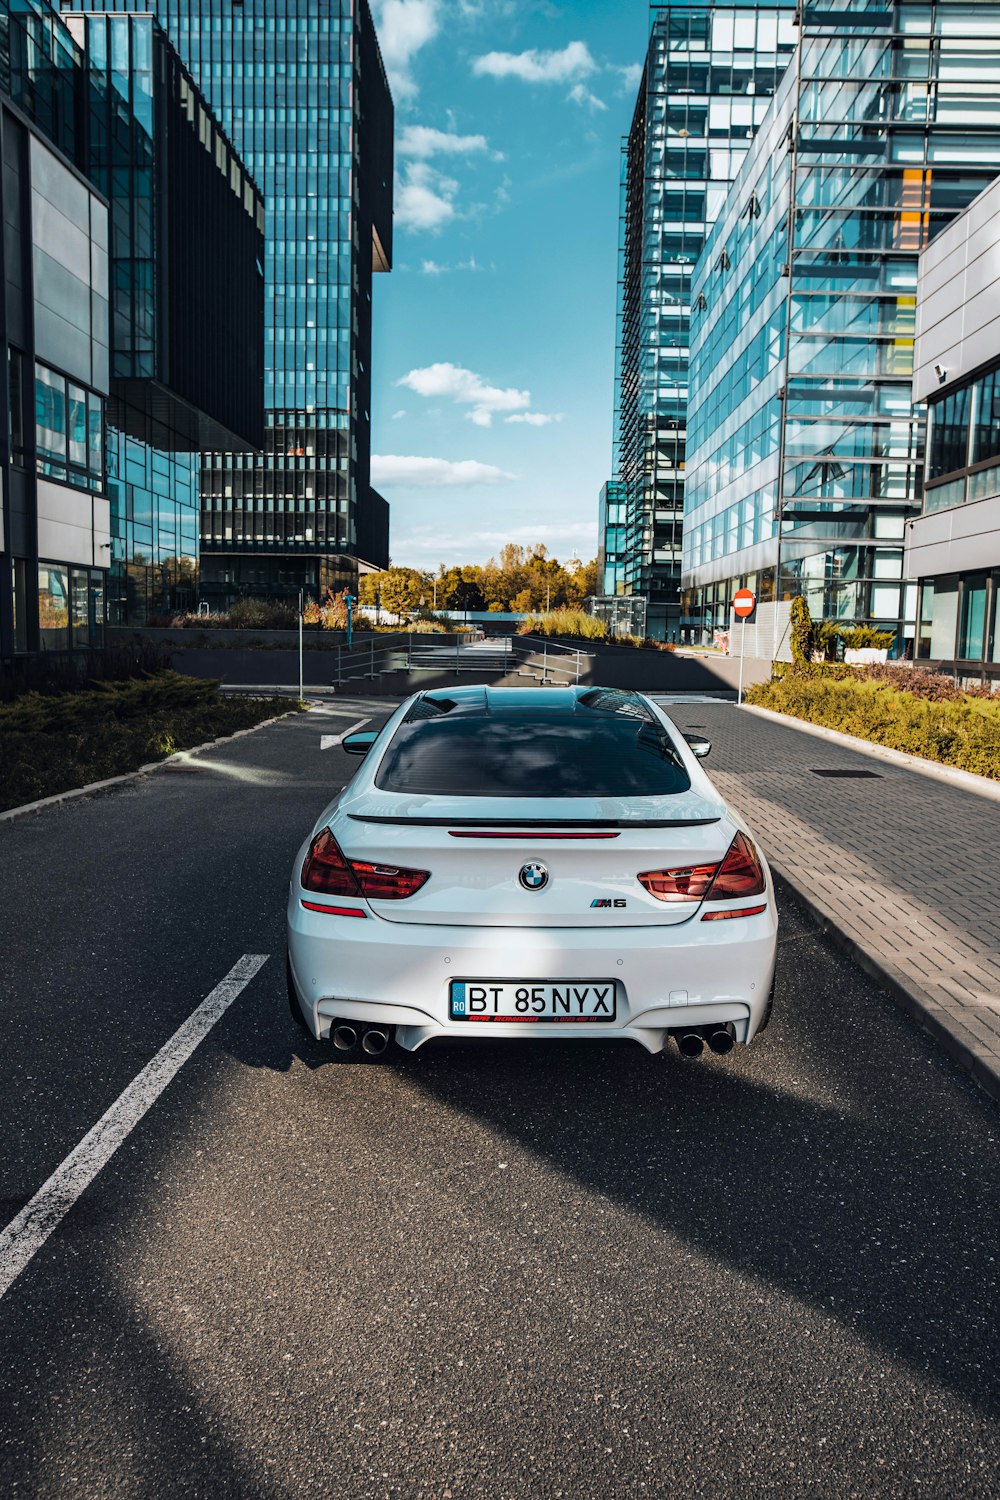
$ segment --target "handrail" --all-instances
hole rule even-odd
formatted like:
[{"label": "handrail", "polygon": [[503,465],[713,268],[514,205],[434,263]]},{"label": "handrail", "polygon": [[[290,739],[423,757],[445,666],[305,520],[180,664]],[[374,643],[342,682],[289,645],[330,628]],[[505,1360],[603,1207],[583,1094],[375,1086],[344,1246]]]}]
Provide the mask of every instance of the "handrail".
[{"label": "handrail", "polygon": [[394,634],[394,644],[376,647],[374,635],[365,645],[347,651],[338,645],[334,684],[338,685],[353,678],[375,679],[385,672],[439,669],[443,671],[500,673],[505,676],[520,668],[520,675],[533,676],[543,684],[566,685],[578,682],[594,654],[546,638],[536,641],[530,637],[479,637],[474,641],[459,640],[454,643],[436,643],[433,636],[411,633],[401,639]]}]

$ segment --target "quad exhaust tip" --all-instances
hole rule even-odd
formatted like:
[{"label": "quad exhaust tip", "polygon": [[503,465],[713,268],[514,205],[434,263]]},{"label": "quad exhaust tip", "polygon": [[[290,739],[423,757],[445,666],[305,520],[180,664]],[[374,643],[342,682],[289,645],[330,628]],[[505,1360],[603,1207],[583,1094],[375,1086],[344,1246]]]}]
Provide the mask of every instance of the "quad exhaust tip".
[{"label": "quad exhaust tip", "polygon": [[352,1053],[360,1046],[360,1050],[367,1056],[374,1059],[382,1056],[388,1045],[392,1031],[381,1026],[363,1026],[341,1021],[332,1026],[331,1038],[334,1048],[342,1054]]},{"label": "quad exhaust tip", "polygon": [[689,1031],[677,1034],[677,1045],[683,1056],[690,1058],[695,1058],[701,1055],[704,1047],[704,1039],[698,1031]]},{"label": "quad exhaust tip", "polygon": [[361,1043],[363,1051],[368,1055],[373,1057],[380,1056],[385,1050],[388,1044],[389,1038],[386,1032],[375,1026],[365,1031]]},{"label": "quad exhaust tip", "polygon": [[735,1039],[730,1028],[726,1026],[713,1029],[708,1038],[708,1044],[712,1052],[718,1055],[728,1054],[733,1048],[735,1044]]},{"label": "quad exhaust tip", "polygon": [[701,1055],[706,1044],[715,1055],[727,1055],[735,1046],[735,1037],[731,1027],[726,1024],[675,1032],[675,1037],[679,1051],[683,1056],[693,1059]]}]

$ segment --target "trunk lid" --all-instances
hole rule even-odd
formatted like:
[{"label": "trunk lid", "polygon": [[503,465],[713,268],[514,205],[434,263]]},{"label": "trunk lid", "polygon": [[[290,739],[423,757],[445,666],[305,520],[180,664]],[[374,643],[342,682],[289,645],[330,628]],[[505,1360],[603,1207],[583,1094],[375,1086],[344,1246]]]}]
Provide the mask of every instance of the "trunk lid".
[{"label": "trunk lid", "polygon": [[[511,799],[449,798],[407,795],[370,789],[341,802],[330,825],[347,858],[428,870],[431,877],[416,894],[403,900],[369,900],[369,908],[381,918],[396,923],[491,926],[625,927],[679,924],[698,911],[699,902],[669,903],[656,900],[636,879],[641,871],[721,862],[736,831],[720,799],[692,790],[676,796],[620,799],[518,799],[515,811]],[[525,866],[542,867],[522,877]]]}]

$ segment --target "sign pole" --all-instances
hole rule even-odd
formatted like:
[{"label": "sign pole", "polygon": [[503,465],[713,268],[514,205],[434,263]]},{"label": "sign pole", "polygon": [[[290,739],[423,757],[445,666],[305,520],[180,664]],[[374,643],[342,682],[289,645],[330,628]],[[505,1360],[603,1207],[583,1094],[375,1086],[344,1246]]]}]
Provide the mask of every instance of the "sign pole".
[{"label": "sign pole", "polygon": [[745,632],[747,619],[753,612],[756,606],[756,596],[752,591],[746,588],[740,588],[736,593],[732,602],[732,611],[734,616],[742,621],[739,677],[738,694],[738,705],[742,705],[745,648]]},{"label": "sign pole", "polygon": [[742,704],[743,678],[743,666],[745,654],[745,640],[746,618],[745,616],[742,621],[741,636],[741,646],[739,675],[738,698],[738,706]]},{"label": "sign pole", "polygon": [[299,633],[299,700],[303,702],[304,696],[303,651],[303,629],[304,599],[303,590],[299,589]]}]

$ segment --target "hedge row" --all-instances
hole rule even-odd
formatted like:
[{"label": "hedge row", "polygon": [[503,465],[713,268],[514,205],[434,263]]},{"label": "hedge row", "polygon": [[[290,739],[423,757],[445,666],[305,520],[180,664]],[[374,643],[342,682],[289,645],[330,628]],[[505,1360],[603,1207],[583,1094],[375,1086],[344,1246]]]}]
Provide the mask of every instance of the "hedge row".
[{"label": "hedge row", "polygon": [[218,683],[190,678],[168,671],[141,680],[100,684],[85,690],[53,696],[30,693],[0,708],[0,811],[127,772],[175,752],[253,726],[289,709],[289,700],[221,695]]},{"label": "hedge row", "polygon": [[960,692],[954,697],[921,696],[889,681],[841,672],[816,675],[793,670],[770,682],[749,688],[747,702],[899,750],[1000,780],[1000,697],[974,697]]}]

